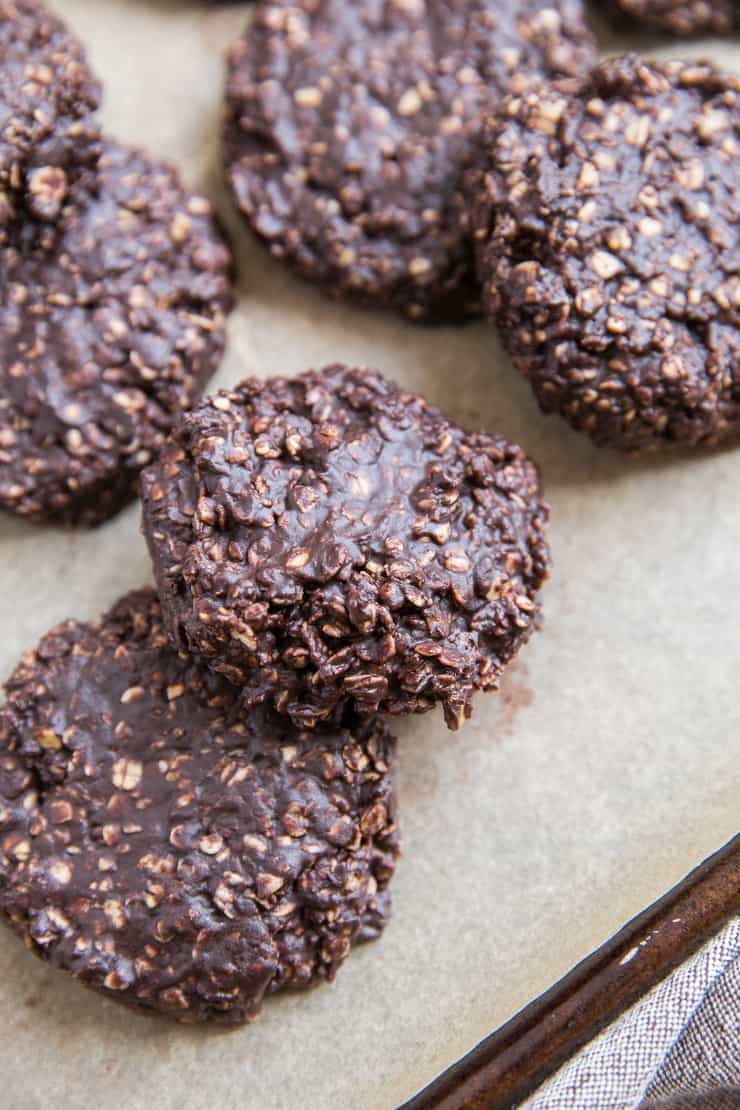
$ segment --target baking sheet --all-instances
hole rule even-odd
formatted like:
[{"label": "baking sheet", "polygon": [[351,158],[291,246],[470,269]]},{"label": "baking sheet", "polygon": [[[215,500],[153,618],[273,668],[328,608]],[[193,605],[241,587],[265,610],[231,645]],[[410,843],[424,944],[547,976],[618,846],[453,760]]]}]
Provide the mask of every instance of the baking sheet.
[{"label": "baking sheet", "polygon": [[[9,934],[0,934],[0,1103],[8,1109],[108,1110],[278,1108],[369,1110],[397,1105],[542,990],[737,830],[740,792],[740,588],[740,453],[738,449],[633,462],[597,449],[554,417],[544,418],[484,323],[460,329],[420,329],[390,317],[332,304],[290,275],[242,232],[236,236],[241,275],[239,306],[230,323],[230,350],[215,384],[235,382],[247,373],[292,373],[333,360],[374,365],[404,385],[423,392],[466,425],[502,432],[523,445],[541,464],[552,514],[553,577],[544,592],[546,624],[511,668],[500,695],[479,697],[473,722],[453,737],[436,714],[401,723],[400,793],[405,852],[394,884],[395,916],[383,939],[354,953],[331,987],[269,1000],[257,1024],[231,1032],[181,1028],[100,999],[36,960]],[[111,134],[177,160],[188,183],[204,188],[229,209],[218,182],[217,141],[223,50],[241,31],[249,6],[143,0],[58,0],[53,4],[82,36],[106,85],[105,119]],[[126,590],[151,578],[135,505],[105,527],[79,534],[0,519],[1,674],[53,624],[67,616],[94,617]],[[651,53],[709,55],[740,69],[739,41],[680,43],[665,38],[648,40]],[[624,37],[609,41],[611,51],[638,41]]]}]

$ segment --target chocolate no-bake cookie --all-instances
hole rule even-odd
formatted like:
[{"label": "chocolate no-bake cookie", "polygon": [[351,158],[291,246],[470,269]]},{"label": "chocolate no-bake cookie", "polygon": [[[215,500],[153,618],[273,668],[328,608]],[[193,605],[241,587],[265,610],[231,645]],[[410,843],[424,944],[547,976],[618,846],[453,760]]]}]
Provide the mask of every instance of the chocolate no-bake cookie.
[{"label": "chocolate no-bake cookie", "polygon": [[679,35],[710,33],[720,34],[729,32],[740,26],[740,0],[611,0],[611,5],[616,16],[648,27],[667,31]]},{"label": "chocolate no-bake cookie", "polygon": [[0,255],[0,505],[24,516],[94,525],[108,517],[135,495],[138,473],[163,443],[174,416],[193,402],[219,363],[225,344],[225,312],[230,306],[229,257],[205,198],[185,192],[174,169],[140,153],[108,142],[100,162],[97,186],[75,189],[53,225],[27,220],[9,228]]},{"label": "chocolate no-bake cookie", "polygon": [[595,61],[593,41],[584,23],[581,0],[555,0],[546,6],[534,0],[370,0],[279,0],[260,4],[242,40],[231,50],[226,97],[225,164],[237,201],[257,234],[267,241],[273,254],[331,293],[398,308],[412,317],[460,317],[477,306],[477,291],[461,219],[458,191],[461,172],[478,140],[483,106],[494,104],[508,91],[520,92],[546,76],[578,75]]},{"label": "chocolate no-bake cookie", "polygon": [[237,688],[172,650],[162,626],[160,608],[152,590],[125,597],[98,626],[70,621],[54,629],[23,660],[6,686],[7,704],[0,716],[0,915],[46,960],[120,1000],[159,1010],[185,1022],[212,1019],[236,1022],[254,1018],[266,993],[332,978],[354,941],[376,935],[387,916],[386,886],[394,868],[397,841],[391,768],[395,743],[378,721],[302,732],[264,709],[245,713]]},{"label": "chocolate no-bake cookie", "polygon": [[538,609],[536,594],[547,573],[546,508],[541,500],[537,470],[520,449],[497,436],[467,433],[420,397],[400,390],[376,372],[333,366],[292,379],[247,380],[204,401],[176,424],[172,439],[142,476],[144,527],[152,555],[165,619],[178,646],[198,654],[243,689],[248,701],[268,700],[298,723],[314,725],[345,701],[362,713],[408,714],[441,705],[452,729],[468,715],[474,690],[494,688],[502,668],[531,633]]},{"label": "chocolate no-bake cookie", "polygon": [[471,178],[478,259],[484,303],[499,326],[516,365],[529,379],[544,411],[556,411],[599,443],[633,450],[665,443],[713,443],[737,429],[740,393],[740,78],[722,74],[706,63],[660,64],[631,55],[601,64],[572,96],[551,87],[511,100],[500,119],[492,121],[485,148],[487,170]]},{"label": "chocolate no-bake cookie", "polygon": [[71,182],[93,171],[99,155],[99,125],[94,114],[99,104],[100,90],[88,67],[83,48],[60,19],[34,0],[0,0],[0,226],[29,211],[35,219],[55,219]]}]

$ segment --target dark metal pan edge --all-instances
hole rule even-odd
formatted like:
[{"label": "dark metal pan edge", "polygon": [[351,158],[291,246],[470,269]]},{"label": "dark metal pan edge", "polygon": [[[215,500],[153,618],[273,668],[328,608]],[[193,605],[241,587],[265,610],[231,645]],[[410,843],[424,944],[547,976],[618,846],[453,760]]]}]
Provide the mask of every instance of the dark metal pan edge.
[{"label": "dark metal pan edge", "polygon": [[737,835],[558,981],[403,1105],[403,1110],[495,1110],[515,1107],[581,1048],[685,960],[740,910],[740,834]]}]

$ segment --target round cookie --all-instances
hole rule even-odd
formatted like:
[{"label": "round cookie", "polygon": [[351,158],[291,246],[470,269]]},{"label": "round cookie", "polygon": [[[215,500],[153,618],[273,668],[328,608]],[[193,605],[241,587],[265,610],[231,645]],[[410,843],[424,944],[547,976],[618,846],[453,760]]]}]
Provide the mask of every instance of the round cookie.
[{"label": "round cookie", "polygon": [[473,691],[495,688],[500,671],[533,630],[538,610],[536,594],[547,573],[546,506],[541,502],[537,470],[520,449],[493,435],[469,434],[420,397],[402,391],[375,371],[333,366],[292,379],[247,380],[204,401],[176,425],[171,441],[142,476],[143,519],[166,623],[178,647],[198,654],[243,689],[248,701],[268,700],[297,723],[312,726],[345,702],[361,713],[409,714],[442,704],[448,725],[455,729],[469,715]]},{"label": "round cookie", "polygon": [[226,169],[240,208],[276,257],[286,260],[297,272],[333,294],[400,309],[411,317],[459,318],[476,309],[479,300],[457,194],[461,171],[478,143],[482,109],[510,91],[521,91],[546,76],[578,75],[595,61],[594,45],[584,23],[581,0],[555,0],[547,6],[535,0],[371,0],[280,0],[260,4],[244,36],[229,54],[224,151]]},{"label": "round cookie", "polygon": [[243,1021],[255,1017],[265,994],[286,987],[305,987],[332,978],[354,941],[378,934],[388,912],[386,888],[394,867],[397,845],[391,770],[395,743],[379,721],[303,732],[262,709],[246,714],[234,686],[171,650],[153,590],[128,595],[97,626],[69,621],[53,630],[23,660],[6,686],[7,704],[0,716],[0,914],[40,957],[122,1001],[158,1010],[182,1021]]},{"label": "round cookie", "polygon": [[679,35],[712,33],[717,34],[727,33],[740,26],[740,0],[611,0],[615,14],[648,27],[667,31]]},{"label": "round cookie", "polygon": [[175,415],[192,404],[220,361],[225,343],[225,313],[230,306],[229,255],[214,222],[208,201],[185,191],[174,168],[108,141],[101,159],[96,190],[76,189],[54,225],[28,221],[8,228],[0,259],[0,505],[23,516],[90,525],[104,521],[135,495],[138,472],[160,448]]},{"label": "round cookie", "polygon": [[23,214],[25,207],[34,219],[56,219],[71,181],[93,172],[100,152],[98,123],[94,115],[99,105],[100,87],[89,71],[83,48],[61,20],[34,0],[0,0],[0,203],[0,226]]},{"label": "round cookie", "polygon": [[571,96],[554,88],[511,100],[500,120],[492,120],[485,148],[487,172],[472,177],[473,215],[484,304],[496,322],[518,368],[527,376],[544,411],[556,411],[599,443],[632,450],[671,443],[712,444],[738,429],[740,382],[740,80],[702,63],[657,64],[629,55],[600,65]]}]

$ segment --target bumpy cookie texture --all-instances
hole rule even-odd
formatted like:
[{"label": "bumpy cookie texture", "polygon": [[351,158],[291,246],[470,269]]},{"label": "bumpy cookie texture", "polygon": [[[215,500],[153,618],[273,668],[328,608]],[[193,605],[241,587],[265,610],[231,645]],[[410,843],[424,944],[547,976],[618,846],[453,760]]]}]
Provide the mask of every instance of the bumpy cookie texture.
[{"label": "bumpy cookie texture", "polygon": [[28,211],[34,219],[56,219],[71,182],[93,172],[99,155],[99,127],[94,114],[99,104],[100,90],[87,65],[83,48],[61,20],[33,0],[0,0],[0,226]]},{"label": "bumpy cookie texture", "polygon": [[47,634],[35,651],[28,652],[6,686],[7,705],[0,715],[0,914],[41,957],[120,1000],[161,1011],[181,1021],[244,1021],[256,1016],[265,993],[331,979],[354,941],[377,935],[388,913],[386,888],[398,853],[391,771],[395,743],[379,722],[302,732],[264,710],[245,714],[234,686],[171,650],[156,597],[148,589],[124,598],[98,626],[69,621]]},{"label": "bumpy cookie texture", "polygon": [[520,449],[493,435],[468,434],[420,397],[402,391],[375,372],[334,366],[293,379],[247,380],[233,390],[205,400],[177,424],[172,440],[142,477],[144,523],[165,617],[179,647],[200,654],[256,702],[267,699],[296,722],[312,726],[346,702],[361,713],[408,714],[442,704],[449,727],[456,728],[469,713],[473,691],[494,688],[502,668],[531,633],[538,609],[536,593],[547,573],[548,555],[544,535],[548,509],[541,503],[537,470]]},{"label": "bumpy cookie texture", "polygon": [[20,515],[90,525],[105,520],[135,495],[138,473],[160,448],[175,415],[192,404],[218,365],[225,345],[225,313],[230,306],[229,257],[205,198],[185,192],[174,169],[128,149],[107,142],[95,191],[77,189],[54,225],[28,221],[7,229],[0,251],[0,505]]},{"label": "bumpy cookie texture", "polygon": [[552,89],[511,100],[503,117],[492,124],[487,143],[488,172],[474,176],[475,223],[484,302],[499,326],[516,364],[529,379],[544,411],[556,411],[597,442],[632,450],[669,443],[710,444],[737,430],[740,371],[740,78],[722,75],[707,64],[654,64],[631,55],[600,65],[572,97]]},{"label": "bumpy cookie texture", "polygon": [[559,0],[547,6],[536,0],[428,0],[287,0],[260,4],[242,40],[231,50],[226,97],[225,163],[236,197],[254,230],[269,244],[273,254],[331,293],[398,308],[412,317],[459,317],[478,307],[467,239],[462,228],[458,192],[461,171],[478,141],[482,108],[511,90],[521,91],[544,76],[579,74],[595,60],[593,43],[584,23],[580,0]]},{"label": "bumpy cookie texture", "polygon": [[724,33],[740,27],[740,0],[612,0],[612,6],[617,16],[626,18],[649,27],[668,31],[680,35],[707,33]]}]

